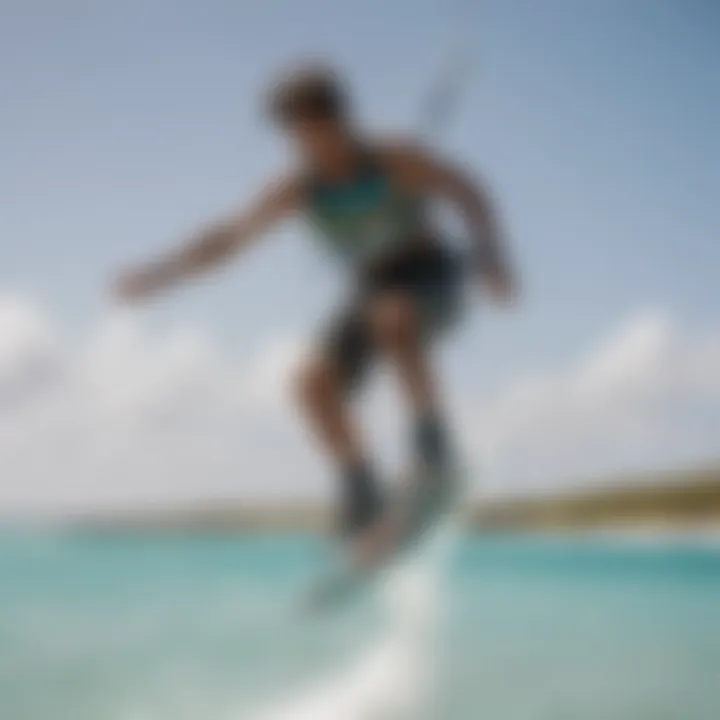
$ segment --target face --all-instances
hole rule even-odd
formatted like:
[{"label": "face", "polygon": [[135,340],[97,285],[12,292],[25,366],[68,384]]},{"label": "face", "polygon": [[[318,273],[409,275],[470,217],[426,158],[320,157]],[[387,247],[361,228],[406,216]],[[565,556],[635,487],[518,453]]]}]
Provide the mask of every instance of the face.
[{"label": "face", "polygon": [[340,169],[347,161],[352,144],[346,127],[337,121],[319,120],[295,121],[286,131],[292,144],[304,161],[315,167],[331,169]]}]

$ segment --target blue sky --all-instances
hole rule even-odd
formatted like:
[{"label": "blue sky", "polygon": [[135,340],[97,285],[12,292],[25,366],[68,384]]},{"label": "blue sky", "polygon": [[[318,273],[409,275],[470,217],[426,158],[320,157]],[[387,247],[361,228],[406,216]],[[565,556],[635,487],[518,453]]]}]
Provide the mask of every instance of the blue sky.
[{"label": "blue sky", "polygon": [[[333,59],[355,79],[361,113],[375,126],[412,127],[418,102],[454,30],[452,8],[438,0],[349,2],[345,0],[272,0],[262,3],[141,1],[102,3],[3,0],[0,33],[0,87],[3,109],[0,176],[2,191],[0,284],[30,289],[79,319],[97,305],[108,270],[181,238],[205,219],[240,201],[283,162],[283,145],[260,120],[258,94],[268,77],[288,60],[310,54]],[[509,351],[553,357],[612,319],[628,305],[667,303],[692,321],[703,322],[718,314],[720,151],[716,133],[720,122],[720,10],[712,2],[650,0],[577,3],[569,0],[484,2],[463,9],[463,33],[480,65],[446,140],[448,149],[474,166],[496,186],[529,291],[522,318],[514,321]],[[232,336],[245,337],[248,319],[238,305],[277,303],[266,319],[275,327],[308,290],[306,279],[296,268],[296,254],[306,250],[294,247],[264,252],[253,261],[253,273],[233,270],[211,290],[186,294],[180,303]]]},{"label": "blue sky", "polygon": [[[632,312],[655,307],[672,314],[688,329],[714,328],[720,320],[720,142],[720,6],[710,1],[622,0],[514,0],[446,3],[439,0],[266,0],[262,2],[127,0],[123,3],[38,0],[0,0],[0,96],[2,104],[0,155],[0,290],[32,295],[78,332],[104,310],[105,281],[113,270],[163,248],[240,201],[286,164],[285,147],[260,116],[260,93],[274,72],[296,58],[330,58],[353,80],[361,117],[374,128],[413,128],[419,102],[450,41],[467,42],[474,76],[442,141],[448,152],[485,176],[499,198],[526,289],[525,303],[516,315],[478,313],[452,361],[456,375],[470,385],[490,386],[520,373],[552,368],[587,348]],[[255,347],[265,337],[309,327],[323,315],[335,275],[310,238],[293,226],[213,281],[177,294],[149,312],[159,322],[188,316],[235,348]]]}]

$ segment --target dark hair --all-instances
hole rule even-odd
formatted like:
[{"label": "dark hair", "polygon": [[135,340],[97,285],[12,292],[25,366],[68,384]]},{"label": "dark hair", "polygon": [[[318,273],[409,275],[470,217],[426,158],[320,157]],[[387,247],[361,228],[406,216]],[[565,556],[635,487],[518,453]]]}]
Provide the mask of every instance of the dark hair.
[{"label": "dark hair", "polygon": [[318,66],[312,66],[293,71],[280,80],[271,90],[269,100],[269,112],[272,119],[281,125],[288,125],[296,121],[313,120],[343,121],[347,116],[347,100],[345,90],[336,73],[330,69]]}]

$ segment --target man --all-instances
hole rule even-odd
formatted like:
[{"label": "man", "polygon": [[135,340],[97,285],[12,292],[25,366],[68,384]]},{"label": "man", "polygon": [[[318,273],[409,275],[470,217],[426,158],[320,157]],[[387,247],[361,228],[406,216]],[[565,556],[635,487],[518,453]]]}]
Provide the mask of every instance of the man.
[{"label": "man", "polygon": [[230,260],[279,221],[297,214],[305,215],[335,253],[348,264],[356,281],[354,301],[338,315],[318,342],[313,358],[299,373],[298,396],[306,415],[339,470],[342,499],[338,523],[344,537],[351,539],[366,537],[382,516],[384,504],[371,461],[347,410],[349,391],[358,387],[374,357],[383,356],[394,364],[415,418],[413,444],[422,482],[433,486],[438,503],[452,452],[445,428],[442,404],[429,363],[429,345],[439,332],[458,318],[462,270],[459,254],[446,247],[428,219],[428,201],[442,198],[454,204],[464,216],[474,248],[463,261],[474,266],[490,292],[499,302],[513,299],[513,279],[501,249],[499,230],[487,195],[460,172],[412,142],[367,140],[353,123],[344,89],[332,72],[312,67],[290,75],[270,95],[270,115],[291,141],[299,157],[298,170],[265,188],[250,207],[201,233],[184,247],[158,260],[123,274],[116,289],[124,300],[141,300]]}]

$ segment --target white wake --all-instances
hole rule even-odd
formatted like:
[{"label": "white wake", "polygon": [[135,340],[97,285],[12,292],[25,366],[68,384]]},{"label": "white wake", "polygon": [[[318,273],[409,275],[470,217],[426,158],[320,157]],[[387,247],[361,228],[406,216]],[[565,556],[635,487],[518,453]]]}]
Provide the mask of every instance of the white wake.
[{"label": "white wake", "polygon": [[439,626],[442,615],[442,574],[455,533],[450,524],[439,527],[406,559],[390,568],[378,586],[388,613],[387,629],[371,646],[331,676],[324,678],[305,690],[259,711],[235,720],[423,720],[430,718],[437,677],[437,662],[439,651]]}]

